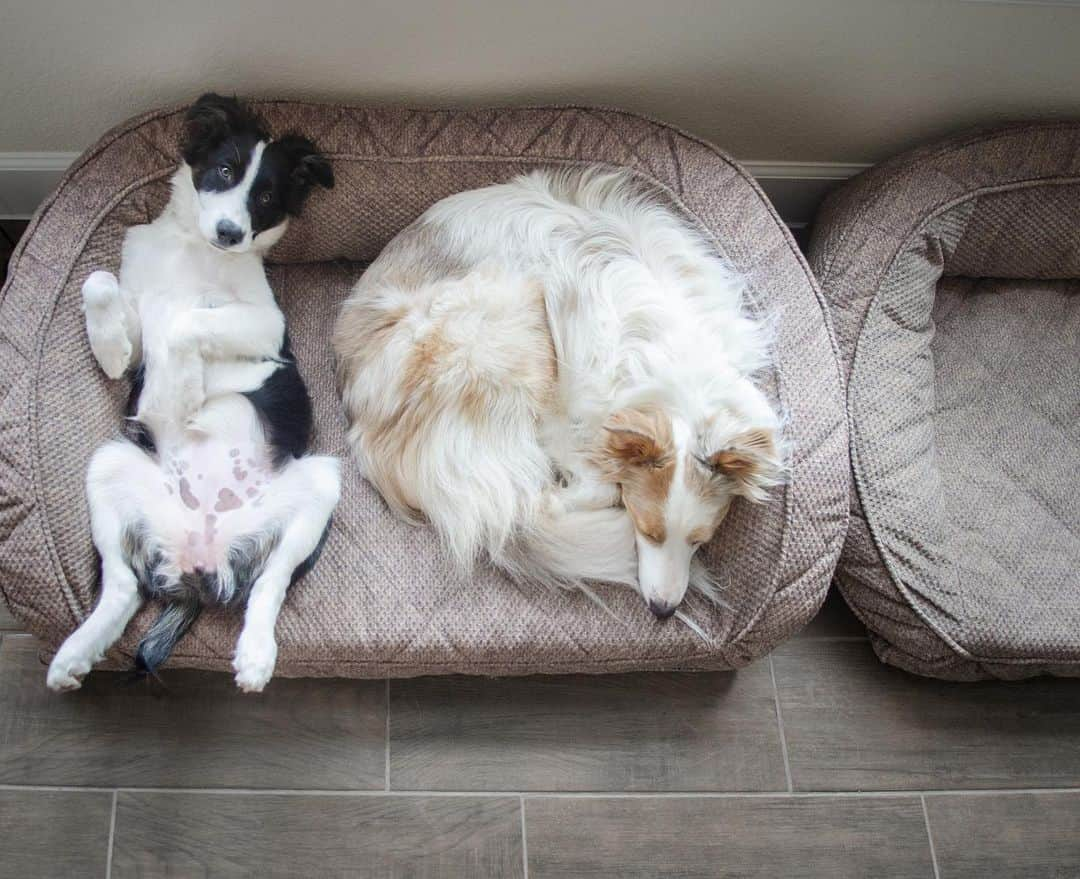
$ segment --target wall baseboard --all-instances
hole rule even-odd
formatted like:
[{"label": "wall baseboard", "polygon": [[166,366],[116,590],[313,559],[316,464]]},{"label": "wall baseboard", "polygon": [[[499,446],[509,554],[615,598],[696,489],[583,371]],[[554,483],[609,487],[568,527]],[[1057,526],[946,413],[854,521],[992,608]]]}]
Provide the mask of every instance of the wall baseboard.
[{"label": "wall baseboard", "polygon": [[53,189],[71,164],[81,154],[65,152],[0,152],[0,219],[27,219]]},{"label": "wall baseboard", "polygon": [[798,162],[769,162],[748,160],[740,162],[754,177],[773,203],[781,217],[792,227],[805,227],[811,223],[821,202],[830,191],[871,166],[867,164],[846,163]]},{"label": "wall baseboard", "polygon": [[[758,181],[785,221],[794,226],[804,226],[810,222],[821,200],[831,189],[868,167],[863,164],[744,161],[743,165]],[[79,153],[63,152],[0,152],[0,219],[27,219],[54,188]]]}]

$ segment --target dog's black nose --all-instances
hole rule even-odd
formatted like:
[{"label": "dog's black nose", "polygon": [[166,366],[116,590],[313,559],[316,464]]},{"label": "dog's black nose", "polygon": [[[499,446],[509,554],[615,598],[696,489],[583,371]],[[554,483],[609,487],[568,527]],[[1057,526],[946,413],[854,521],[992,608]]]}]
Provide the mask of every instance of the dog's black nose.
[{"label": "dog's black nose", "polygon": [[217,225],[216,230],[218,243],[223,246],[230,247],[240,243],[244,234],[240,227],[230,221],[222,220]]},{"label": "dog's black nose", "polygon": [[677,605],[664,602],[655,599],[649,601],[648,606],[651,612],[659,619],[666,619],[672,616],[677,609]]}]

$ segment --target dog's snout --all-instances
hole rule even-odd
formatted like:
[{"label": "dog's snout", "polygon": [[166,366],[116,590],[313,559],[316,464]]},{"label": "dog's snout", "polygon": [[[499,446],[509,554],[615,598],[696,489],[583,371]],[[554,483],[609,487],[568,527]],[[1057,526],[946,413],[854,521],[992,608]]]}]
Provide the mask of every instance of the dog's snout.
[{"label": "dog's snout", "polygon": [[657,599],[653,599],[648,602],[648,606],[651,612],[659,619],[666,619],[672,616],[677,609],[677,605],[669,603]]},{"label": "dog's snout", "polygon": [[244,235],[243,231],[239,226],[232,222],[227,220],[223,220],[218,222],[216,229],[217,238],[220,245],[228,247],[234,246],[242,241]]}]

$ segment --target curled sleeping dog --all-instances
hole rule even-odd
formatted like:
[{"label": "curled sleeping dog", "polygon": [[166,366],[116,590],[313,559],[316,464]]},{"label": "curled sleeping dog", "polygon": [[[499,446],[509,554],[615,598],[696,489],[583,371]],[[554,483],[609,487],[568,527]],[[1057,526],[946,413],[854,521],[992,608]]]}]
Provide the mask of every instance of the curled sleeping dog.
[{"label": "curled sleeping dog", "polygon": [[312,425],[311,403],[289,347],[284,318],[265,277],[262,254],[278,240],[314,185],[333,186],[332,168],[311,142],[295,134],[271,140],[259,119],[236,100],[208,94],[187,111],[182,163],[172,178],[172,198],[157,220],[128,230],[123,243],[119,280],[107,271],[90,274],[82,289],[88,337],[95,357],[110,379],[133,371],[127,436],[99,447],[90,460],[86,483],[93,541],[101,557],[101,596],[93,612],[61,646],[48,670],[47,685],[56,690],[72,689],[118,638],[145,598],[164,601],[164,609],[138,648],[137,667],[156,670],[206,605],[247,606],[233,664],[240,689],[259,692],[272,676],[277,650],[273,629],[288,586],[316,553],[339,496],[339,463],[334,457],[306,456]]},{"label": "curled sleeping dog", "polygon": [[543,171],[441,200],[390,242],[357,283],[338,318],[334,341],[350,444],[362,471],[399,515],[412,522],[430,521],[449,553],[466,569],[482,554],[514,576],[577,587],[597,579],[632,585],[659,619],[675,615],[689,585],[711,595],[711,579],[694,554],[710,539],[736,497],[761,502],[785,470],[780,416],[753,379],[769,361],[767,326],[744,309],[745,281],[716,255],[715,247],[627,175],[595,169],[560,173]]}]

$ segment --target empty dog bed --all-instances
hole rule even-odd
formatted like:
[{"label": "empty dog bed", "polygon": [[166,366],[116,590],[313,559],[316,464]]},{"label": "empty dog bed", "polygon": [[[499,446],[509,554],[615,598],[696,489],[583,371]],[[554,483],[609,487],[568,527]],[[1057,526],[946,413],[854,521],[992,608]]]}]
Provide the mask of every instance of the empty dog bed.
[{"label": "empty dog bed", "polygon": [[869,171],[826,203],[814,232],[811,256],[833,314],[847,381],[856,501],[837,578],[844,596],[871,631],[874,647],[882,660],[918,673],[951,679],[1080,673],[1080,124],[1023,124],[968,135],[917,150]]},{"label": "empty dog bed", "polygon": [[[848,509],[847,439],[838,367],[819,292],[786,229],[746,172],[714,148],[679,131],[623,113],[579,108],[421,111],[268,102],[254,105],[275,134],[294,129],[312,138],[333,160],[338,185],[315,196],[267,260],[270,280],[287,316],[296,355],[316,404],[316,451],[345,456],[344,423],[334,385],[330,337],[339,302],[385,243],[437,199],[538,168],[598,162],[629,169],[656,188],[705,232],[724,256],[749,276],[754,307],[778,313],[777,369],[762,381],[786,414],[792,453],[790,480],[762,506],[737,503],[704,556],[716,571],[727,607],[711,607],[692,597],[684,607],[702,635],[673,619],[660,624],[630,590],[600,587],[610,615],[581,594],[521,587],[482,567],[466,582],[445,562],[431,530],[400,523],[348,460],[344,464],[342,498],[319,562],[291,591],[279,618],[277,675],[394,676],[455,672],[493,674],[648,669],[721,669],[742,666],[807,623],[823,600],[842,544]],[[123,229],[152,219],[166,202],[168,178],[177,165],[181,109],[147,113],[112,131],[75,163],[53,196],[41,207],[14,256],[0,306],[1,455],[0,586],[15,615],[52,648],[92,609],[98,575],[82,486],[91,450],[119,432],[126,387],[106,380],[92,359],[80,309],[80,284],[95,269],[117,270]],[[228,670],[240,616],[208,612],[178,646],[170,665]],[[108,660],[124,668],[157,609],[144,608]]]}]

